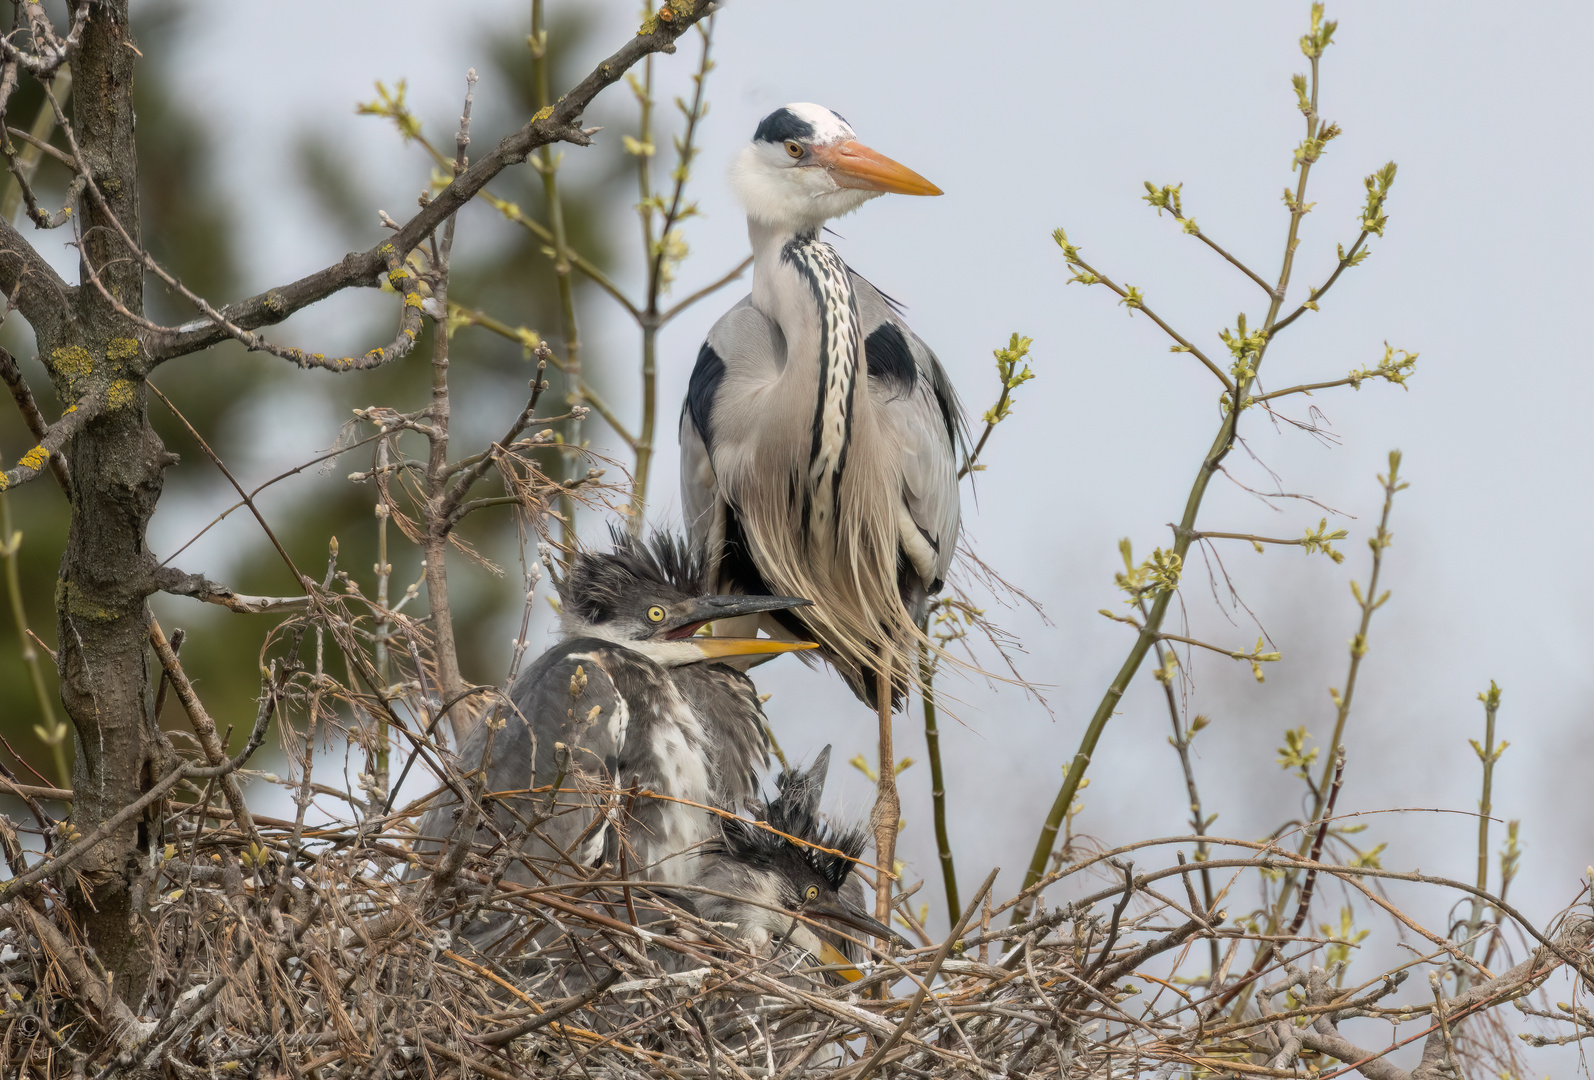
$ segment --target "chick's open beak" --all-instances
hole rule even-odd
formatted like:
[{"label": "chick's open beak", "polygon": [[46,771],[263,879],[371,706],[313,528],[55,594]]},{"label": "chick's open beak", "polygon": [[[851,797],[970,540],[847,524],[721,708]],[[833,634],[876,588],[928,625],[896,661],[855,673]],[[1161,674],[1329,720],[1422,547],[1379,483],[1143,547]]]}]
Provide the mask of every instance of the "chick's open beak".
[{"label": "chick's open beak", "polygon": [[678,613],[679,625],[666,636],[672,639],[687,639],[709,659],[725,657],[783,653],[817,648],[816,643],[783,641],[763,638],[749,638],[692,636],[704,623],[760,613],[810,605],[812,601],[791,597],[748,595],[712,595],[696,598]]},{"label": "chick's open beak", "polygon": [[925,196],[941,195],[943,191],[919,174],[899,163],[856,141],[850,140],[830,146],[815,146],[812,155],[829,171],[839,186],[874,191]]}]

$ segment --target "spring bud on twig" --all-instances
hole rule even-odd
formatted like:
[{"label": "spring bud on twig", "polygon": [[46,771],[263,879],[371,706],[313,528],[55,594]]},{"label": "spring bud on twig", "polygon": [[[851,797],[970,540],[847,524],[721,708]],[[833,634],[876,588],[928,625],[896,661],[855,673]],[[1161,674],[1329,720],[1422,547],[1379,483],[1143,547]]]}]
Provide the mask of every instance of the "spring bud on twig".
[{"label": "spring bud on twig", "polygon": [[1278,748],[1278,762],[1285,771],[1296,771],[1304,778],[1309,778],[1311,766],[1318,757],[1319,748],[1305,749],[1305,742],[1311,736],[1304,726],[1285,731],[1285,746]]},{"label": "spring bud on twig", "polygon": [[1129,595],[1127,603],[1134,604],[1141,600],[1177,589],[1182,571],[1182,558],[1176,553],[1157,548],[1147,560],[1136,566],[1133,562],[1131,540],[1124,538],[1119,545],[1126,571],[1115,575],[1115,584]]},{"label": "spring bud on twig", "polygon": [[1367,176],[1363,181],[1368,195],[1361,214],[1363,230],[1371,234],[1382,236],[1388,220],[1383,211],[1384,204],[1397,172],[1397,164],[1391,161],[1376,172]]},{"label": "spring bud on twig", "polygon": [[1311,8],[1310,32],[1299,40],[1304,55],[1313,60],[1320,58],[1326,49],[1332,42],[1332,37],[1337,27],[1337,21],[1324,19],[1324,3],[1314,3]]},{"label": "spring bud on twig", "polygon": [[1254,376],[1256,362],[1266,344],[1267,334],[1260,328],[1249,330],[1244,312],[1237,316],[1236,330],[1231,331],[1226,328],[1220,331],[1219,337],[1235,359],[1229,372],[1236,382]]},{"label": "spring bud on twig", "polygon": [[376,81],[375,88],[378,96],[375,101],[356,104],[356,115],[372,115],[391,120],[406,142],[419,138],[421,131],[421,122],[410,110],[406,99],[407,80],[400,79],[391,92],[384,82]]},{"label": "spring bud on twig", "polygon": [[1362,381],[1369,379],[1383,379],[1393,384],[1405,386],[1405,381],[1413,372],[1419,354],[1396,349],[1386,343],[1386,351],[1383,359],[1376,367],[1370,368],[1366,367],[1348,372],[1347,381],[1352,388],[1358,390]]},{"label": "spring bud on twig", "polygon": [[1255,647],[1250,652],[1234,651],[1229,654],[1235,660],[1249,660],[1253,675],[1258,683],[1265,683],[1265,676],[1260,665],[1265,662],[1277,662],[1282,655],[1278,652],[1263,652],[1263,639],[1259,636]]},{"label": "spring bud on twig", "polygon": [[[1331,546],[1331,541],[1344,539],[1348,534],[1346,529],[1341,528],[1328,533],[1326,518],[1322,518],[1316,530],[1307,528],[1300,543],[1305,553],[1310,554],[1320,551],[1328,555],[1336,564],[1344,562],[1344,554]],[[1262,550],[1261,545],[1256,545],[1258,551]]]}]

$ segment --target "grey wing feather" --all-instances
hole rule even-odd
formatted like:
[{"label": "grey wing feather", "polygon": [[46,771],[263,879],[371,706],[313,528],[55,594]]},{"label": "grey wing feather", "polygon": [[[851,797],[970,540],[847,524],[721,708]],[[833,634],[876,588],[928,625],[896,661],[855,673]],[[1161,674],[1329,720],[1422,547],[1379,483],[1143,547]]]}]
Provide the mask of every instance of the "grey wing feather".
[{"label": "grey wing feather", "polygon": [[682,504],[688,537],[695,547],[715,554],[724,538],[724,494],[714,473],[716,426],[725,422],[724,408],[733,408],[752,388],[773,382],[786,363],[786,344],[780,327],[752,305],[751,296],[745,297],[712,325],[692,373],[680,420]]},{"label": "grey wing feather", "polygon": [[[468,775],[486,765],[484,810],[493,824],[477,827],[474,843],[478,851],[501,853],[500,834],[537,862],[562,863],[567,860],[583,867],[601,863],[612,830],[610,793],[622,754],[628,719],[625,704],[594,654],[582,652],[579,641],[547,653],[520,676],[510,694],[515,707],[497,732],[482,723],[468,736],[458,755],[461,770]],[[456,803],[431,810],[420,823],[421,850],[437,851],[457,825],[459,808]],[[518,860],[505,875],[508,880],[529,883],[537,877]],[[524,836],[527,824],[553,811],[531,836]],[[559,779],[561,793],[533,793],[533,789],[553,784]],[[585,680],[579,696],[571,692]]]},{"label": "grey wing feather", "polygon": [[719,662],[685,665],[674,670],[674,681],[704,726],[710,768],[711,804],[723,810],[740,811],[758,796],[758,774],[769,767],[769,742],[756,687],[746,675]]},{"label": "grey wing feather", "polygon": [[925,583],[930,592],[938,591],[955,555],[960,524],[960,507],[957,472],[967,442],[965,418],[951,383],[933,352],[911,329],[885,297],[866,280],[854,273],[851,279],[858,304],[862,331],[866,339],[884,324],[894,325],[904,337],[915,371],[910,386],[904,393],[900,382],[888,385],[873,379],[870,391],[876,395],[902,449],[906,504],[911,518],[936,552],[934,581]]}]

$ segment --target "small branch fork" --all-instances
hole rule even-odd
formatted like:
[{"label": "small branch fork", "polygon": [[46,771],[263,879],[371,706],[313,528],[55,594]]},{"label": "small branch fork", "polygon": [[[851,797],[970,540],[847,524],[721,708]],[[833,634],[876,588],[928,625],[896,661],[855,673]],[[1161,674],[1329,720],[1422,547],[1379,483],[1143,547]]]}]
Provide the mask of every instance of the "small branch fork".
[{"label": "small branch fork", "polygon": [[1070,281],[1088,285],[1101,284],[1120,297],[1121,301],[1133,311],[1140,311],[1178,343],[1174,351],[1186,352],[1194,356],[1216,376],[1226,391],[1232,395],[1236,386],[1232,379],[1204,353],[1171,327],[1146,305],[1140,291],[1132,286],[1120,286],[1080,258],[1078,248],[1069,243],[1063,229],[1058,229],[1053,236],[1063,249],[1068,267],[1076,272]]}]

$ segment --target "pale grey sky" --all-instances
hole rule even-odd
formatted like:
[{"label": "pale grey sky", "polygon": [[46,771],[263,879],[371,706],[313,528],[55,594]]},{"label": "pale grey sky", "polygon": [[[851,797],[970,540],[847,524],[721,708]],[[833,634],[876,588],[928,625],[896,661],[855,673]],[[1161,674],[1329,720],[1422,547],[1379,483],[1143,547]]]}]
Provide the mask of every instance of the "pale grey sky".
[{"label": "pale grey sky", "polygon": [[[1298,794],[1272,760],[1288,726],[1327,736],[1356,614],[1346,581],[1365,577],[1386,451],[1401,447],[1411,488],[1398,498],[1384,580],[1394,597],[1376,617],[1349,735],[1350,770],[1341,808],[1474,808],[1479,766],[1465,740],[1482,734],[1476,693],[1496,678],[1505,690],[1496,815],[1521,819],[1526,853],[1514,897],[1539,919],[1568,902],[1594,852],[1588,620],[1591,457],[1584,431],[1592,386],[1584,314],[1590,289],[1590,145],[1581,128],[1594,9],[1578,3],[1522,5],[1332,3],[1342,28],[1323,63],[1322,113],[1345,129],[1315,170],[1294,285],[1319,284],[1354,231],[1364,174],[1398,160],[1388,236],[1267,354],[1268,386],[1332,379],[1381,357],[1384,343],[1422,353],[1409,393],[1380,383],[1313,397],[1338,441],[1331,447],[1248,414],[1244,437],[1285,486],[1344,512],[1346,563],[1230,543],[1223,562],[1285,656],[1258,687],[1243,664],[1197,655],[1191,709],[1213,717],[1196,766],[1219,833],[1252,837],[1299,811]],[[764,113],[790,100],[813,100],[843,112],[865,142],[917,169],[947,191],[940,199],[881,198],[835,226],[847,261],[907,307],[910,322],[943,359],[975,420],[993,395],[991,350],[1015,330],[1033,337],[1036,375],[991,443],[976,500],[966,494],[966,537],[989,563],[1044,604],[1049,625],[1020,610],[1000,617],[1025,642],[1024,675],[1049,686],[1053,716],[1008,687],[953,683],[960,721],[945,733],[954,834],[966,890],[995,862],[1010,893],[1082,727],[1129,646],[1131,633],[1094,613],[1119,602],[1111,581],[1123,535],[1142,553],[1164,543],[1217,421],[1215,380],[1102,290],[1070,286],[1050,230],[1061,224],[1100,270],[1142,288],[1151,306],[1205,348],[1241,309],[1260,319],[1261,291],[1143,203],[1141,182],[1182,183],[1185,207],[1210,235],[1269,278],[1277,274],[1287,216],[1279,198],[1302,127],[1287,80],[1307,65],[1298,49],[1307,3],[1002,4],[987,18],[963,3],[733,3],[719,18],[697,193],[706,215],[690,223],[682,294],[737,262],[747,248],[743,222],[724,181],[725,165]],[[351,113],[375,80],[409,77],[412,97],[435,131],[450,132],[465,67],[484,66],[478,27],[525,33],[523,4],[311,3],[199,6],[177,67],[223,139],[224,175],[262,252],[248,267],[250,290],[300,275],[340,256],[296,185],[288,140],[308,122],[359,148],[389,212],[402,216],[427,168],[375,122]],[[1106,844],[1184,831],[1185,798],[1158,688],[1143,671],[1103,740],[1078,826]],[[833,741],[838,762],[872,747],[872,720],[836,680],[787,662],[760,669],[779,737],[802,757]],[[1410,814],[1372,820],[1388,866],[1470,877],[1475,818]],[[1300,500],[1270,508],[1220,477],[1199,519],[1205,529],[1294,536],[1324,515]],[[673,417],[704,330],[739,294],[732,290],[683,317],[663,338],[663,409]],[[1193,634],[1244,649],[1257,635],[1242,612],[1228,625],[1193,558],[1183,596]],[[926,768],[904,774],[904,853],[917,874],[935,874]],[[629,369],[636,345],[614,309],[594,295],[582,313],[600,354]],[[288,461],[331,438],[313,409],[300,427],[277,426],[264,451]],[[673,436],[656,464],[654,520],[676,523]],[[297,333],[356,349],[343,308],[299,320]],[[838,764],[832,793],[861,816],[871,795],[864,778]],[[605,7],[605,52],[630,31],[633,3]],[[1396,891],[1416,915],[1442,924],[1444,897]],[[898,721],[900,752],[923,759],[918,711]],[[625,101],[604,107],[604,154],[626,129]],[[694,43],[659,68],[666,84],[683,86]],[[1261,488],[1268,473],[1237,450],[1236,477]],[[467,219],[461,244],[488,233],[482,216]]]}]

